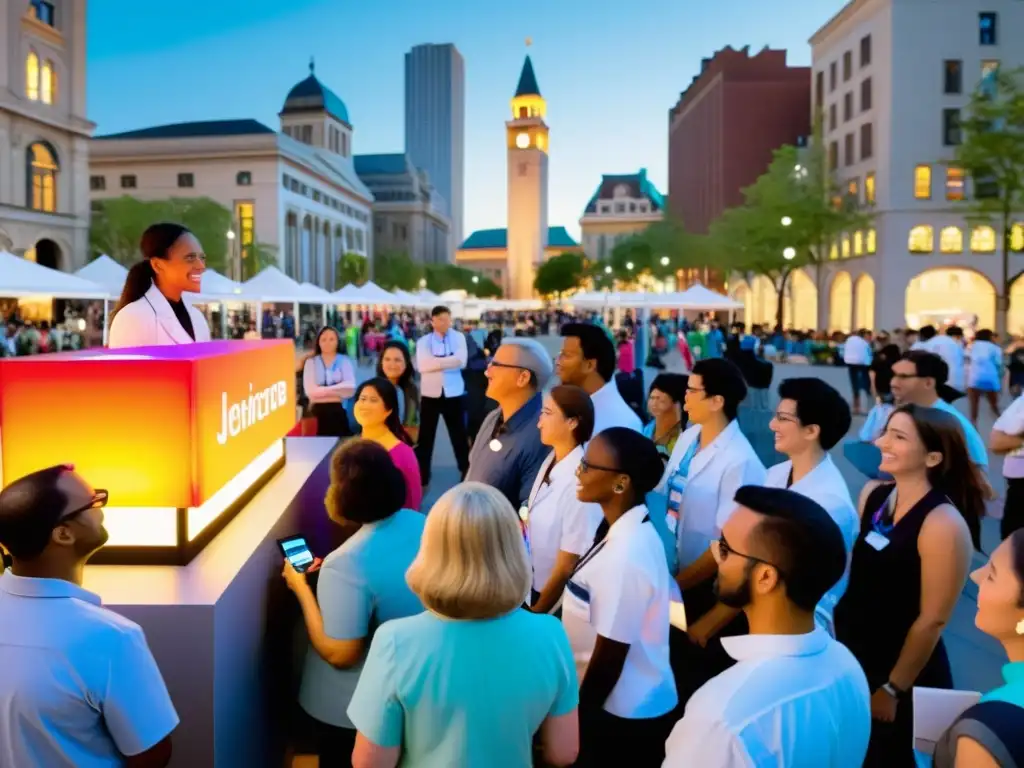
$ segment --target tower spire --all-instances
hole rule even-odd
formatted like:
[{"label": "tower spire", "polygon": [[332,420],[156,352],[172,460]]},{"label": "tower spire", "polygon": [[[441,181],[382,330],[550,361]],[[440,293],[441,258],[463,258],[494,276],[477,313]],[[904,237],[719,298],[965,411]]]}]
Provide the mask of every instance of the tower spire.
[{"label": "tower spire", "polygon": [[309,63],[309,70],[311,76],[315,76],[315,59],[311,55]]},{"label": "tower spire", "polygon": [[532,95],[537,96],[541,95],[530,56],[527,55],[522,69],[517,88],[515,93],[515,97],[526,96]]}]

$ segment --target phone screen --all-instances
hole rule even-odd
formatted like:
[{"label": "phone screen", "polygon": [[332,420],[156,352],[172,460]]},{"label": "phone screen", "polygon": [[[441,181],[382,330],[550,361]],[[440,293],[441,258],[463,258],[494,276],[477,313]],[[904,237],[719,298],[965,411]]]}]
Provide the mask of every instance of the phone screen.
[{"label": "phone screen", "polygon": [[303,536],[295,536],[279,540],[278,543],[283,555],[297,571],[304,572],[313,563],[314,559],[307,543]]}]

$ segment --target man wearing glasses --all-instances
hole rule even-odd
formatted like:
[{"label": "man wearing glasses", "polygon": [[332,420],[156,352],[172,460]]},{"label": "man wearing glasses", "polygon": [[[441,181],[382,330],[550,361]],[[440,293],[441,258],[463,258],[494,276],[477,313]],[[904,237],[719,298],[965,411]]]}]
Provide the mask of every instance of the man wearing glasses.
[{"label": "man wearing glasses", "polygon": [[715,585],[720,601],[746,613],[750,635],[722,638],[724,649],[737,663],[705,684],[689,699],[684,716],[676,725],[666,743],[665,768],[811,764],[839,768],[861,768],[866,755],[871,728],[870,695],[865,674],[850,651],[815,624],[815,608],[846,570],[846,549],[842,532],[828,513],[816,502],[790,489],[743,486],[734,494],[737,507],[710,548],[719,567]]},{"label": "man wearing glasses", "polygon": [[419,339],[416,345],[416,362],[420,377],[420,429],[416,452],[420,467],[421,481],[425,488],[430,483],[432,455],[439,417],[443,417],[452,445],[460,476],[464,477],[469,467],[469,447],[466,423],[466,392],[462,372],[467,364],[468,356],[465,336],[452,329],[451,312],[446,306],[435,306],[431,312],[432,332]]},{"label": "man wearing glasses", "polygon": [[12,569],[0,579],[0,767],[34,766],[87,768],[118,765],[166,766],[171,757],[170,734],[180,722],[140,626],[100,606],[100,597],[81,588],[83,569],[90,556],[106,543],[108,535],[103,525],[103,508],[108,500],[106,491],[92,489],[70,466],[55,466],[29,474],[0,491],[0,543],[12,556]]}]

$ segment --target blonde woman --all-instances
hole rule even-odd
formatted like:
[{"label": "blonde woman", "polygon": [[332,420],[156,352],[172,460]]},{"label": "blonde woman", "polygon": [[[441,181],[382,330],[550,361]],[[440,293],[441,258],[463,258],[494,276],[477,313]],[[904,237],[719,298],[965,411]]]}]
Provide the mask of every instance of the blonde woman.
[{"label": "blonde woman", "polygon": [[485,766],[489,768],[520,768],[532,765],[532,738],[539,732],[545,762],[551,765],[571,765],[578,755],[577,682],[571,650],[558,619],[521,609],[531,585],[531,571],[517,515],[506,497],[490,486],[471,482],[458,485],[442,496],[428,514],[419,553],[406,575],[409,586],[429,610],[421,615],[388,622],[376,631],[348,713],[358,732],[353,758],[355,768],[393,768],[401,761],[406,765]]}]

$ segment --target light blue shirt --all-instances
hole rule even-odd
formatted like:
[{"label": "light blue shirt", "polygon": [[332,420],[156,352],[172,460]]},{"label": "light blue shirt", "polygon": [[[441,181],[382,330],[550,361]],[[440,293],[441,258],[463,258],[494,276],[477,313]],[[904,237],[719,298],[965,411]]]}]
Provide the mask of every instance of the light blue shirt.
[{"label": "light blue shirt", "polygon": [[969,456],[972,462],[982,468],[988,468],[988,458],[987,449],[984,441],[970,420],[953,405],[939,398],[931,407],[951,413],[958,419],[963,431]]},{"label": "light blue shirt", "polygon": [[1024,707],[1024,662],[1011,662],[1003,665],[1002,672],[1005,684],[982,696],[981,701],[1000,701],[1013,704],[1019,707]]},{"label": "light blue shirt", "polygon": [[[317,594],[325,632],[331,638],[343,640],[370,638],[375,628],[387,621],[420,613],[424,609],[419,599],[407,586],[405,574],[418,552],[425,521],[422,514],[403,508],[385,520],[365,525],[340,547],[325,558],[320,569]],[[361,665],[346,669],[334,668],[312,648],[308,648],[298,702],[306,712],[318,721],[339,727],[352,728],[346,712],[361,673]]]},{"label": "light blue shirt", "polygon": [[43,766],[47,768],[110,768],[123,765],[123,756],[135,756],[155,746],[178,725],[178,718],[159,670],[139,625],[101,606],[100,597],[69,582],[57,579],[21,577],[8,572],[0,576],[0,767]]},{"label": "light blue shirt", "polygon": [[376,633],[348,713],[357,730],[372,742],[383,747],[403,746],[400,765],[422,768],[450,768],[454,766],[497,768],[522,768],[532,765],[532,738],[546,718],[570,714],[578,706],[578,685],[572,653],[560,620],[520,609],[490,620],[450,620],[429,612],[388,623]]}]

